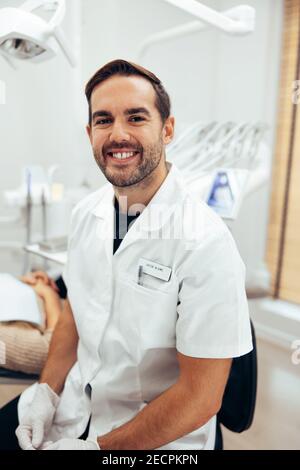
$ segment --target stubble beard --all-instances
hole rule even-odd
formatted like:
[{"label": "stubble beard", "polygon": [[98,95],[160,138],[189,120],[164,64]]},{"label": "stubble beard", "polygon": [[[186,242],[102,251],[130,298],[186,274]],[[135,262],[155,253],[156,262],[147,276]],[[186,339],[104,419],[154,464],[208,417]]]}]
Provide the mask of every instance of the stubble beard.
[{"label": "stubble beard", "polygon": [[145,147],[141,147],[139,158],[140,158],[140,163],[135,168],[130,170],[125,167],[115,168],[113,171],[106,163],[106,157],[104,157],[101,150],[93,148],[93,150],[95,161],[107,180],[115,187],[126,187],[139,184],[153,172],[158,166],[163,155],[163,141],[161,136],[158,142],[152,145]]}]

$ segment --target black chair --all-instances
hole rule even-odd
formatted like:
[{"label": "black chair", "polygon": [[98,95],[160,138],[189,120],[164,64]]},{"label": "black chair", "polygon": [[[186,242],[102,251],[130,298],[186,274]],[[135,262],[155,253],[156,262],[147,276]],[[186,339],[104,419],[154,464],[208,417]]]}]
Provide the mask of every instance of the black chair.
[{"label": "black chair", "polygon": [[221,408],[217,416],[217,422],[215,450],[223,450],[223,441],[221,429],[221,424],[231,431],[240,433],[246,430],[251,426],[253,419],[255,410],[257,389],[257,349],[255,333],[253,324],[251,321],[251,329],[253,345],[253,350],[247,354],[233,359],[231,368],[224,394]]},{"label": "black chair", "polygon": [[34,374],[27,374],[20,372],[12,371],[4,368],[0,368],[0,384],[21,384],[23,385],[30,384],[38,380],[39,376]]}]

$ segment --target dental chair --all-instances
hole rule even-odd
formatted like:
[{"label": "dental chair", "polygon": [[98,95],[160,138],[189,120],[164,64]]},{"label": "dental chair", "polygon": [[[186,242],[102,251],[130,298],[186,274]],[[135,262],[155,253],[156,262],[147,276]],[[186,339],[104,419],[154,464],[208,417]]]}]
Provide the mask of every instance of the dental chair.
[{"label": "dental chair", "polygon": [[37,381],[38,379],[38,375],[30,374],[25,374],[25,373],[8,370],[9,369],[0,368],[0,385],[24,385],[31,384]]},{"label": "dental chair", "polygon": [[253,324],[251,321],[251,329],[253,345],[253,350],[247,354],[233,359],[231,368],[224,394],[221,408],[217,416],[215,450],[223,450],[223,441],[221,425],[234,432],[240,433],[250,428],[253,420],[255,410],[257,389],[257,350],[255,332]]},{"label": "dental chair", "polygon": [[[21,372],[14,371],[10,370],[0,367],[0,385],[25,385],[34,383],[38,380],[39,376],[35,374],[28,374]],[[61,276],[55,281],[59,291],[59,296],[63,299],[65,299],[67,295],[67,290],[65,285]]]}]

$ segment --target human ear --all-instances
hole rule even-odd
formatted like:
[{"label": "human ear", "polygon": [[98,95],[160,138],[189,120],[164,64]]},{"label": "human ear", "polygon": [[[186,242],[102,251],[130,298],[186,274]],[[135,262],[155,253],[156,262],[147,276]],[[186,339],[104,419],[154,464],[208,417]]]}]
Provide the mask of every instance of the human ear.
[{"label": "human ear", "polygon": [[88,125],[87,124],[86,129],[87,132],[91,145],[93,140],[92,137],[92,130],[90,125]]},{"label": "human ear", "polygon": [[169,116],[171,117],[168,117],[164,125],[163,134],[163,138],[165,146],[166,145],[170,143],[173,139],[174,135],[175,119],[173,116]]}]

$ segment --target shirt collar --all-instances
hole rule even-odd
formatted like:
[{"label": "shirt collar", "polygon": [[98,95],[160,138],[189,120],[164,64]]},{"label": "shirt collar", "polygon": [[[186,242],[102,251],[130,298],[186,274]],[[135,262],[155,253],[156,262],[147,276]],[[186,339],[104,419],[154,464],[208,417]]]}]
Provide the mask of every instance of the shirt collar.
[{"label": "shirt collar", "polygon": [[[140,230],[150,231],[155,230],[159,230],[169,219],[174,212],[179,202],[183,200],[186,191],[184,182],[180,172],[174,164],[167,162],[167,166],[169,170],[167,175],[164,181],[140,215],[134,225],[138,224]],[[99,218],[106,219],[111,218],[114,212],[114,192],[112,184],[108,184],[102,199],[92,211],[95,216]]]}]

